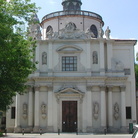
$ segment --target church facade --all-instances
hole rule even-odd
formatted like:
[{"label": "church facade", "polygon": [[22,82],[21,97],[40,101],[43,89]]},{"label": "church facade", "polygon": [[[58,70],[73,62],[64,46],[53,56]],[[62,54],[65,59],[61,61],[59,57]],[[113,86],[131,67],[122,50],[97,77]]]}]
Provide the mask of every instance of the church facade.
[{"label": "church facade", "polygon": [[[134,45],[136,44],[136,40],[120,39],[110,39],[110,30],[108,26],[104,32],[102,28],[104,24],[102,17],[95,13],[81,10],[82,0],[63,0],[62,3],[63,7],[63,11],[54,12],[44,16],[40,24],[30,24],[30,36],[37,40],[37,46],[35,52],[35,57],[34,61],[38,61],[36,72],[30,75],[28,79],[28,83],[29,87],[26,94],[22,95],[18,95],[14,98],[14,102],[11,106],[6,115],[6,127],[8,132],[55,132],[61,131],[62,132],[85,132],[102,133],[105,129],[109,132],[127,132],[129,123],[136,123],[136,105],[134,63]],[[34,15],[33,20],[37,21],[38,19],[37,15]],[[42,34],[40,30],[40,25],[42,29]]]}]

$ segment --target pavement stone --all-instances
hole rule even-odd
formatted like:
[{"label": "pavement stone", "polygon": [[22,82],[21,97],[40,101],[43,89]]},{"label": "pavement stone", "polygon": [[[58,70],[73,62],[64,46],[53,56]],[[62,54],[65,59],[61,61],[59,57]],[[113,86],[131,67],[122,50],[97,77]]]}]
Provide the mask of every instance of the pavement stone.
[{"label": "pavement stone", "polygon": [[56,133],[45,133],[41,135],[39,134],[26,134],[22,135],[21,133],[8,133],[7,135],[2,138],[6,138],[4,137],[13,138],[131,138],[132,136],[132,134],[115,134],[99,135],[88,133],[87,134],[83,133],[78,135],[75,134],[77,133],[62,133],[59,135]]}]

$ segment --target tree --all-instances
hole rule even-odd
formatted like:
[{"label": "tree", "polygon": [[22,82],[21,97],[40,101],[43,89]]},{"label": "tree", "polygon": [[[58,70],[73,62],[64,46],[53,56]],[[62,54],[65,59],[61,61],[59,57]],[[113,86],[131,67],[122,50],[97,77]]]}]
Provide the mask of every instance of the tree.
[{"label": "tree", "polygon": [[9,106],[12,102],[12,98],[18,93],[23,94],[25,91],[26,87],[25,83],[27,82],[28,75],[32,73],[35,69],[35,65],[32,61],[33,56],[29,54],[34,50],[35,46],[35,42],[30,38],[27,38],[27,34],[24,29],[21,33],[21,30],[19,26],[26,23],[30,21],[31,17],[31,16],[37,9],[34,3],[30,3],[30,0],[10,0],[10,2],[8,2],[4,0],[0,0],[0,110],[1,110],[5,111]]}]

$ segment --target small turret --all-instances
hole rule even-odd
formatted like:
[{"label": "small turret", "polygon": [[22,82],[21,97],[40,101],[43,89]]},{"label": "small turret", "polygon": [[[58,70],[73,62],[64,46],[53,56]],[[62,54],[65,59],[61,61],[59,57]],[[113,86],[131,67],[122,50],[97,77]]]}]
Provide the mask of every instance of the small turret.
[{"label": "small turret", "polygon": [[40,28],[39,19],[36,13],[32,15],[32,17],[31,21],[29,25],[29,36],[36,40],[41,40],[41,32]]},{"label": "small turret", "polygon": [[82,4],[81,0],[63,0],[62,3],[64,12],[65,11],[76,10],[76,11],[81,10],[81,6]]}]

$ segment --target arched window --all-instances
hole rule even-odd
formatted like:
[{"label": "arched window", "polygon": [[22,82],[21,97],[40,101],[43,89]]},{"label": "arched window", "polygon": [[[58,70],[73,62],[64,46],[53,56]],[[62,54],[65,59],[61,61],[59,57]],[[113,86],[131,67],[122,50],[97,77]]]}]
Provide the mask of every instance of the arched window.
[{"label": "arched window", "polygon": [[95,25],[91,25],[90,29],[92,33],[93,33],[95,38],[99,37],[98,36],[98,33],[97,29]]},{"label": "arched window", "polygon": [[93,51],[93,56],[92,54],[93,58],[93,64],[98,64],[98,55],[97,51]]},{"label": "arched window", "polygon": [[53,31],[53,30],[52,26],[49,25],[46,30],[46,33]]},{"label": "arched window", "polygon": [[45,64],[47,64],[47,54],[48,53],[44,52],[42,54],[42,65]]}]

